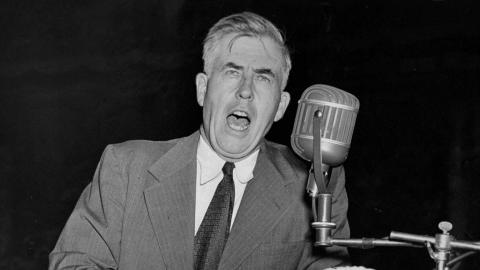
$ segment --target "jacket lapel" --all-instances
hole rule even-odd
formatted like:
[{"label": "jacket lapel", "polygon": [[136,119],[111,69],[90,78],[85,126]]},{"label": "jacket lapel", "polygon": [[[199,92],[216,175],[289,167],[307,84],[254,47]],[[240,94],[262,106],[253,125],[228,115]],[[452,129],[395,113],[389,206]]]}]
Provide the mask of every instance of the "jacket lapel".
[{"label": "jacket lapel", "polygon": [[168,269],[192,269],[193,265],[193,246],[194,236],[195,202],[196,158],[196,152],[199,136],[198,132],[191,136],[181,140],[155,163],[150,167],[149,171],[159,182],[144,191],[146,201],[149,215],[165,264]]},{"label": "jacket lapel", "polygon": [[289,207],[288,201],[289,193],[285,187],[289,179],[284,178],[269,158],[265,143],[261,148],[254,172],[254,178],[248,184],[244,193],[240,207],[236,217],[220,263],[219,269],[234,269],[239,266],[244,259],[262,242],[264,238],[274,227]]}]

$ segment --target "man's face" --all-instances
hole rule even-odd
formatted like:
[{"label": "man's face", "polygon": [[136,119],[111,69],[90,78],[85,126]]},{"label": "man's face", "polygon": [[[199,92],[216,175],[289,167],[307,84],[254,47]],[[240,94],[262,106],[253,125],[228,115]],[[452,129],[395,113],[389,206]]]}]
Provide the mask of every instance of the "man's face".
[{"label": "man's face", "polygon": [[203,107],[203,135],[213,149],[226,160],[237,160],[245,157],[255,150],[274,122],[282,118],[290,100],[289,93],[281,91],[284,73],[282,68],[284,61],[280,48],[273,40],[268,37],[259,38],[242,36],[237,38],[232,34],[224,36],[214,53],[214,58],[211,70],[209,75],[201,73],[196,76],[197,96],[198,103]]}]

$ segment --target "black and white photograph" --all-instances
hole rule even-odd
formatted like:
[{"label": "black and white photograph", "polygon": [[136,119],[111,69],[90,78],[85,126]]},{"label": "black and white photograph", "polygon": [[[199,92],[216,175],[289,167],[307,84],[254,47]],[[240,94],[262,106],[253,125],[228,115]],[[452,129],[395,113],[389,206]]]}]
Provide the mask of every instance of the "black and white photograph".
[{"label": "black and white photograph", "polygon": [[480,4],[470,0],[266,0],[262,1],[198,0],[8,0],[0,2],[0,270],[173,270],[480,270],[480,23]]}]

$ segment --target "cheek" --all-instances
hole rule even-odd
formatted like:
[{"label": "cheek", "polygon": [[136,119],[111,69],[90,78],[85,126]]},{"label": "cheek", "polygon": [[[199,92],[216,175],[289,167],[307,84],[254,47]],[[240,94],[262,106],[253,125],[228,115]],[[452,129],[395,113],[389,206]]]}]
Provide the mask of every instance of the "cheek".
[{"label": "cheek", "polygon": [[214,124],[215,121],[219,121],[221,117],[222,113],[223,103],[222,98],[217,96],[208,96],[205,100],[203,110],[203,115],[204,121],[208,121],[209,124]]},{"label": "cheek", "polygon": [[279,101],[280,99],[278,95],[270,95],[263,100],[265,100],[260,106],[260,108],[265,117],[270,117],[270,116],[275,114],[278,107]]},{"label": "cheek", "polygon": [[258,124],[257,128],[264,129],[269,127],[273,122],[276,112],[275,114],[276,111],[273,104],[269,104],[269,105],[264,104],[262,109],[258,111],[259,115],[257,119],[257,124]]},{"label": "cheek", "polygon": [[211,100],[208,96],[206,96],[204,102],[203,108],[202,111],[203,115],[203,119],[204,125],[209,126],[212,122],[214,105]]}]

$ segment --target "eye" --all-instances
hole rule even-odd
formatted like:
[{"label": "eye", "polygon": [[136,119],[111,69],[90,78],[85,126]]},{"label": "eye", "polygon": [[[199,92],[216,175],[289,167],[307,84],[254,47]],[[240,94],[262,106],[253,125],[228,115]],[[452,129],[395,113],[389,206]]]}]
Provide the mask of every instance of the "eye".
[{"label": "eye", "polygon": [[232,77],[236,77],[240,75],[240,72],[238,70],[234,69],[227,69],[225,72],[225,74]]},{"label": "eye", "polygon": [[271,78],[269,76],[261,74],[258,74],[256,77],[258,78],[256,79],[262,82],[266,82],[269,83],[271,82]]}]

